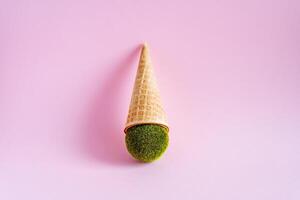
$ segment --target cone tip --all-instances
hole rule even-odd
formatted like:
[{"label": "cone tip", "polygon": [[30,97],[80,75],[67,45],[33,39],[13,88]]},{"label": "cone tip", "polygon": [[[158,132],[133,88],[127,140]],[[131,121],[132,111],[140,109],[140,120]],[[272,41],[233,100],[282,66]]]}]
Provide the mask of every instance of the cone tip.
[{"label": "cone tip", "polygon": [[143,48],[148,48],[148,46],[147,42],[144,42],[142,45]]}]

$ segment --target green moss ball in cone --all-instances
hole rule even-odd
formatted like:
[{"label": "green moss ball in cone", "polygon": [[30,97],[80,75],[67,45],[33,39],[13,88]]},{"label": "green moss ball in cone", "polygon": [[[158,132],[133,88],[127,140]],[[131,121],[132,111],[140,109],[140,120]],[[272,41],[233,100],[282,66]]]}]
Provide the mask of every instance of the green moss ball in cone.
[{"label": "green moss ball in cone", "polygon": [[129,153],[136,159],[145,162],[151,162],[160,158],[167,148],[169,140],[168,134],[168,130],[160,125],[150,124],[145,124],[143,125],[137,125],[132,127],[127,130],[126,137],[126,145]]},{"label": "green moss ball in cone", "polygon": [[160,94],[157,85],[148,51],[148,47],[144,44],[140,57],[139,64],[136,76],[132,95],[127,120],[125,127],[126,139],[126,146],[130,154],[136,159],[143,162],[151,162],[160,158],[167,148],[169,141],[169,130],[165,114],[160,97]]}]

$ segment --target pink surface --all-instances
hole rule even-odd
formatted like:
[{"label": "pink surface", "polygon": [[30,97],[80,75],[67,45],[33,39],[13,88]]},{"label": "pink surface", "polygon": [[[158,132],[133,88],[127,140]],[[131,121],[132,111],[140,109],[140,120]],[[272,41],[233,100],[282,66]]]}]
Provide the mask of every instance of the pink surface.
[{"label": "pink surface", "polygon": [[[300,200],[300,4],[298,0],[200,1],[88,1],[55,0],[43,1],[30,1],[0,0],[0,200],[24,199],[28,200],[105,199],[146,199],[265,200]],[[133,161],[126,151],[124,144],[123,126],[125,122],[139,54],[139,44],[146,40],[149,44],[156,73],[171,128],[169,149],[161,160],[152,164],[140,164]]]}]

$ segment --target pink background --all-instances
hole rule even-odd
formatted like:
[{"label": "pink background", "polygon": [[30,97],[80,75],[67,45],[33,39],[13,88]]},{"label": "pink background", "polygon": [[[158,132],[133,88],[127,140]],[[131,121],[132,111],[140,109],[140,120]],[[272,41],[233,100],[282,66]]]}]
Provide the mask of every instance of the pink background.
[{"label": "pink background", "polygon": [[[52,200],[147,199],[264,200],[300,200],[300,4],[298,0],[256,0],[240,1],[236,0],[178,1],[174,0],[156,1],[113,0],[107,1],[77,0],[0,0],[0,200]],[[162,159],[152,164],[140,164],[133,161],[126,151],[123,132],[139,55],[139,43],[148,41],[162,97],[171,127],[169,148]]]}]

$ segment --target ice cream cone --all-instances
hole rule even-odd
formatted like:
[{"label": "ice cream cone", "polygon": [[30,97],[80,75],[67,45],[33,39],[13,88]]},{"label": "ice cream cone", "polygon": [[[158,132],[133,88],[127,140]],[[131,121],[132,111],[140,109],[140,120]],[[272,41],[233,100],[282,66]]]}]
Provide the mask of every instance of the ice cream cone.
[{"label": "ice cream cone", "polygon": [[127,129],[135,125],[146,124],[157,124],[167,128],[168,130],[168,124],[166,119],[166,115],[161,102],[160,95],[159,91],[157,86],[156,79],[153,72],[153,67],[150,58],[147,45],[144,43],[141,53],[133,90],[127,120],[125,127],[125,134]]}]

